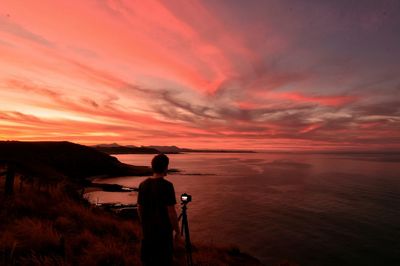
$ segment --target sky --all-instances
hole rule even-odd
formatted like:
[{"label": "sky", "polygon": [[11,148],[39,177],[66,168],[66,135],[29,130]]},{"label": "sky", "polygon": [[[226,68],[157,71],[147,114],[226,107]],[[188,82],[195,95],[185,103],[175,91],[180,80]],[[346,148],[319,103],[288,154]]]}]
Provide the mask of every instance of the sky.
[{"label": "sky", "polygon": [[219,0],[171,0],[165,1],[143,0],[70,0],[66,1],[40,0],[2,0],[0,6],[0,140],[42,141],[65,140],[85,144],[114,143],[136,145],[176,145],[181,147],[202,148],[285,150],[400,150],[400,0],[369,0],[267,0],[263,1]]}]

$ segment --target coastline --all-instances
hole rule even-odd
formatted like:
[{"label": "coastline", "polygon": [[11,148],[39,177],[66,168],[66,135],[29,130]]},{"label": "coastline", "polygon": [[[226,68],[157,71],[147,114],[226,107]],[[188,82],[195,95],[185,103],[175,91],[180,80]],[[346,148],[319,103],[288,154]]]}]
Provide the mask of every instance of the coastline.
[{"label": "coastline", "polygon": [[[133,216],[113,212],[106,208],[96,208],[81,196],[87,184],[92,184],[96,178],[115,177],[117,173],[124,172],[133,173],[137,176],[146,176],[142,173],[149,174],[147,167],[133,166],[121,163],[114,157],[71,143],[35,143],[33,150],[31,143],[14,142],[5,144],[0,142],[0,146],[8,148],[0,150],[0,159],[15,166],[15,175],[13,179],[13,192],[9,195],[5,195],[2,186],[0,190],[0,219],[5,222],[0,225],[0,258],[7,265],[32,263],[36,265],[49,264],[75,265],[102,264],[135,265],[140,263],[140,227],[137,219]],[[243,253],[237,248],[216,247],[208,244],[194,244],[193,257],[197,264],[218,265],[262,265],[259,260],[247,254]],[[54,157],[59,156],[60,152],[71,156],[72,161],[86,166],[81,173],[74,169],[66,167],[70,162],[63,156],[60,164]],[[26,154],[38,153],[38,149],[44,152],[39,156],[43,161],[36,167],[37,171],[30,172],[30,168],[25,166],[37,164],[37,159],[28,160]],[[121,185],[94,183],[98,188],[114,191],[124,189]],[[177,265],[185,265],[184,251],[177,248],[175,256]],[[106,171],[101,172],[91,166],[96,166],[99,161],[104,163],[101,169]],[[95,158],[96,163],[85,164],[89,158]],[[55,181],[50,178],[55,174],[61,177]],[[84,154],[79,153],[83,150]]]}]

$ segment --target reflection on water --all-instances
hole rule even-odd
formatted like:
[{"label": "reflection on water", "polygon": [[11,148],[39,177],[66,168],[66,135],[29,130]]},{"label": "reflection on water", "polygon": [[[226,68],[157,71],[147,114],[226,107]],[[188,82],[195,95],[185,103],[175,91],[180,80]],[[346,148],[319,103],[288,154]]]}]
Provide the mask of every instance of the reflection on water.
[{"label": "reflection on water", "polygon": [[[293,154],[202,154],[170,154],[171,163],[170,167],[182,170],[180,174],[170,175],[166,178],[174,183],[177,197],[185,191],[193,195],[193,201],[187,206],[192,239],[223,244],[233,244],[256,256],[268,265],[287,259],[305,265],[400,265],[400,181],[399,177],[400,169],[399,157],[395,155],[327,155]],[[136,193],[92,192],[90,196],[93,201],[131,203],[136,202]],[[118,155],[121,161],[136,165],[149,165],[152,155]],[[130,187],[138,185],[144,178],[122,177],[102,181],[106,183],[116,183]]]}]

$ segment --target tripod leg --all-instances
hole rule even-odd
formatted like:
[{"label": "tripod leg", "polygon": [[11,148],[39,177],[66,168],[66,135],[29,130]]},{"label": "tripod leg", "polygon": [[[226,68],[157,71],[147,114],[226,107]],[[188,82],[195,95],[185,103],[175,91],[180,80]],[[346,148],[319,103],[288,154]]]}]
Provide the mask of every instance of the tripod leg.
[{"label": "tripod leg", "polygon": [[182,237],[184,233],[184,224],[182,220],[181,231],[180,233]]},{"label": "tripod leg", "polygon": [[188,224],[188,221],[186,213],[184,213],[182,221],[182,231],[184,228],[185,238],[186,256],[187,260],[187,264],[188,266],[192,266],[193,265],[192,256],[192,248],[191,244],[190,235]]}]

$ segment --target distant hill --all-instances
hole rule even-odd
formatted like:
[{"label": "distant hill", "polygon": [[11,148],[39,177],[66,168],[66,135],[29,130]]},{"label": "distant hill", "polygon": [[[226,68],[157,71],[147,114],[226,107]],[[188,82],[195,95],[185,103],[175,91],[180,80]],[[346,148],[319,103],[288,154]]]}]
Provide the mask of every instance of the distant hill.
[{"label": "distant hill", "polygon": [[54,177],[54,176],[67,177],[77,180],[82,180],[86,177],[97,176],[108,176],[149,175],[152,173],[150,168],[143,166],[134,166],[122,163],[116,158],[90,147],[69,142],[30,142],[8,141],[0,141],[0,161],[14,162],[19,170],[28,173],[32,175]]},{"label": "distant hill", "polygon": [[189,152],[214,153],[254,153],[254,151],[248,150],[235,150],[213,149],[194,149],[182,148],[175,146],[157,146],[153,145],[149,146],[141,146],[139,147],[131,145],[123,146],[116,143],[110,144],[101,144],[92,146],[101,151],[105,152],[109,154],[153,154],[162,153],[173,154]]},{"label": "distant hill", "polygon": [[[118,144],[116,143],[112,143],[110,144],[100,144],[93,146],[96,147],[122,147]],[[129,146],[132,147],[136,147],[134,146]]]},{"label": "distant hill", "polygon": [[182,149],[176,146],[146,146],[146,147],[158,150],[159,152],[166,153],[179,153],[183,152],[184,149]]},{"label": "distant hill", "polygon": [[208,153],[206,152],[217,153],[254,153],[254,151],[246,150],[234,150],[214,149],[194,149],[184,148],[180,148],[176,146],[146,146],[148,147],[156,149],[164,153],[176,153],[195,152],[201,152]]},{"label": "distant hill", "polygon": [[93,146],[95,149],[108,154],[156,154],[160,153],[157,149],[146,147],[126,146],[121,146],[117,144],[113,143],[115,144],[104,144]]},{"label": "distant hill", "polygon": [[188,149],[184,148],[183,150],[182,148],[182,152],[187,152],[204,153],[256,153],[255,151],[247,150],[233,150],[215,149]]},{"label": "distant hill", "polygon": [[177,153],[194,152],[199,153],[203,152],[205,153],[209,152],[214,153],[252,153],[255,151],[245,150],[233,150],[213,149],[194,149],[184,148],[180,148],[176,146],[147,146],[147,147],[156,149],[164,153]]}]

